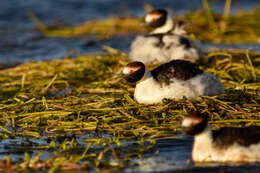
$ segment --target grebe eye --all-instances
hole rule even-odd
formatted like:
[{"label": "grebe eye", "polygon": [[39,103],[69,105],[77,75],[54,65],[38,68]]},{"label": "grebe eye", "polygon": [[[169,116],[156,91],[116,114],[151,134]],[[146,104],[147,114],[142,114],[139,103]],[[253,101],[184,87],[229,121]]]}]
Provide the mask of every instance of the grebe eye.
[{"label": "grebe eye", "polygon": [[134,70],[130,70],[131,75],[133,72],[134,74]]}]

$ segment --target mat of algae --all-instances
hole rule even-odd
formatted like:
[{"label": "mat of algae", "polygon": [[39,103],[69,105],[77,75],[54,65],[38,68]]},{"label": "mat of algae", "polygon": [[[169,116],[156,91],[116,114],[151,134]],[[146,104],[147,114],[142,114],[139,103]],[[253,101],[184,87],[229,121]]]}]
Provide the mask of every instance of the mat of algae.
[{"label": "mat of algae", "polygon": [[[191,101],[184,99],[180,101],[165,100],[161,103],[150,105],[138,104],[133,98],[134,85],[127,82],[116,76],[129,61],[126,54],[110,47],[105,47],[107,53],[90,54],[71,59],[68,55],[65,59],[37,62],[29,62],[13,68],[5,69],[0,71],[0,125],[1,151],[0,170],[17,171],[40,170],[52,172],[56,170],[79,170],[84,171],[89,170],[102,171],[100,170],[121,171],[145,165],[137,160],[147,155],[154,156],[171,151],[176,151],[175,139],[182,138],[180,124],[183,117],[188,112],[197,108],[207,114],[214,129],[224,126],[239,126],[260,125],[260,98],[259,94],[260,88],[260,53],[236,50],[213,52],[207,52],[207,57],[199,64],[203,70],[210,72],[219,77],[226,87],[226,94],[212,97],[203,96],[200,101]],[[193,163],[185,162],[190,159],[190,148],[188,148],[185,155],[182,159],[182,164],[187,166]],[[168,147],[172,141],[174,145],[163,150],[164,143],[161,142],[165,139],[170,139],[165,143]],[[178,165],[178,160],[175,160],[172,164]],[[188,140],[189,146],[192,141]],[[172,169],[177,167],[168,167]]]},{"label": "mat of algae", "polygon": [[[173,19],[176,23],[180,22],[188,24],[187,25],[186,29],[188,33],[193,33],[189,35],[194,39],[198,39],[201,41],[207,41],[217,43],[260,43],[260,7],[254,9],[249,11],[241,11],[236,13],[229,16],[229,13],[223,14],[215,13],[210,10],[210,6],[204,10],[199,10],[188,13],[184,15],[177,16]],[[117,35],[127,34],[134,33],[145,33],[149,31],[149,28],[145,28],[141,23],[142,23],[144,19],[130,16],[118,17],[112,17],[102,20],[91,20],[77,26],[56,25],[52,26],[47,26],[42,23],[32,12],[28,11],[28,15],[35,24],[38,29],[47,36],[54,37],[81,37],[85,35],[93,34],[97,36],[97,39],[105,39],[113,37]]]}]

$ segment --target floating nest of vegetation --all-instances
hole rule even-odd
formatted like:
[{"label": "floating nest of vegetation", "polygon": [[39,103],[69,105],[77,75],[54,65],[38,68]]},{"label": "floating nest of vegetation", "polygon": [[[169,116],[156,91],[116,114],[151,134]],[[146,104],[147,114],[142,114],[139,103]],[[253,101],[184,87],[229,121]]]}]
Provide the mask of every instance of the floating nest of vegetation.
[{"label": "floating nest of vegetation", "polygon": [[[105,47],[108,53],[91,54],[72,59],[68,57],[64,59],[41,62],[29,62],[13,68],[5,69],[0,71],[0,130],[0,138],[5,139],[16,138],[20,136],[36,138],[48,137],[49,145],[30,146],[30,150],[51,151],[54,156],[46,160],[40,159],[41,151],[31,158],[27,152],[24,159],[19,161],[12,161],[12,157],[6,157],[0,161],[0,170],[6,169],[15,170],[29,170],[50,169],[50,172],[59,169],[88,169],[91,164],[99,168],[103,166],[123,168],[131,157],[136,157],[146,150],[152,147],[157,138],[168,137],[175,133],[180,132],[180,122],[188,112],[197,108],[208,114],[214,129],[224,126],[239,126],[260,125],[260,54],[256,52],[240,51],[224,51],[208,52],[206,57],[200,64],[201,68],[219,77],[225,86],[227,93],[212,97],[203,96],[200,101],[192,101],[184,99],[180,101],[166,100],[159,104],[147,105],[138,104],[133,98],[134,85],[128,83],[116,76],[129,61],[127,55],[110,47]],[[140,146],[139,150],[124,157],[120,156],[120,147],[123,141],[138,139]],[[86,146],[77,141],[77,135],[102,132],[101,137],[95,136],[84,139]],[[56,142],[59,137],[76,135],[76,138],[63,140],[60,144]],[[102,136],[108,133],[108,137]]]},{"label": "floating nest of vegetation", "polygon": [[[229,16],[219,14],[211,12],[210,9],[204,11],[202,10],[191,12],[185,15],[178,16],[174,19],[176,23],[180,21],[188,23],[187,31],[194,39],[198,39],[202,41],[208,41],[218,43],[260,43],[260,9],[257,8],[248,12],[239,12],[233,15]],[[128,34],[130,33],[135,34],[140,34],[148,32],[147,28],[141,25],[142,20],[143,19],[129,16],[127,17],[110,17],[106,19],[102,20],[91,20],[77,26],[67,26],[62,24],[58,24],[51,26],[47,26],[42,23],[32,12],[28,12],[29,16],[39,30],[47,36],[56,37],[76,37],[90,35],[96,35],[98,39],[110,38],[117,35]]]}]

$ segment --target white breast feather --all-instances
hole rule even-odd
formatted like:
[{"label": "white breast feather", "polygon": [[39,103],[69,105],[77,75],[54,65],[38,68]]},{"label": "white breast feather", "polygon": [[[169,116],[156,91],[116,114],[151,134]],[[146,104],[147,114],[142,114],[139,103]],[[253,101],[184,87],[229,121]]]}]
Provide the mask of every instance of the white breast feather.
[{"label": "white breast feather", "polygon": [[195,136],[194,141],[194,143],[192,153],[192,157],[195,162],[259,162],[260,160],[260,143],[251,145],[248,147],[243,146],[239,145],[236,143],[232,145],[227,148],[220,148],[223,146],[216,146],[216,144],[213,144],[213,140],[211,134],[210,126],[208,126],[207,129],[200,134]]},{"label": "white breast feather", "polygon": [[199,96],[204,95],[210,95],[208,96],[214,95],[221,94],[225,92],[223,85],[220,82],[216,77],[206,72],[203,72],[203,73],[185,81],[179,80],[175,78],[172,78],[171,82],[173,82],[169,85],[162,85],[155,81],[152,77],[138,83],[137,84],[135,89],[135,93],[134,95],[136,100],[140,103],[148,104],[157,103],[161,101],[165,98],[170,99],[174,99],[178,100],[183,98],[184,97],[188,98],[189,99],[195,99]]},{"label": "white breast feather", "polygon": [[201,135],[199,139],[196,135],[195,139],[192,153],[192,157],[195,162],[259,162],[260,160],[260,144],[255,144],[248,147],[242,146],[235,143],[234,145],[230,146],[227,148],[219,148],[213,145],[211,139],[206,136],[205,135],[203,139]]},{"label": "white breast feather", "polygon": [[158,47],[157,45],[159,41],[157,37],[152,37],[139,36],[132,42],[130,51],[129,55],[131,60],[136,61],[141,61],[144,63],[152,63],[150,62],[162,63],[167,62],[174,59],[189,59],[196,60],[200,58],[202,54],[201,55],[199,50],[193,47],[187,49],[185,46],[180,44],[179,41],[179,36],[177,35],[165,35],[162,40],[164,44],[163,47]]},{"label": "white breast feather", "polygon": [[202,57],[202,54],[200,54],[200,51],[194,47],[186,48],[185,49],[185,45],[180,44],[180,36],[178,35],[168,35],[163,37],[163,41],[165,44],[164,50],[167,54],[168,57],[174,57],[174,59],[184,59],[182,58],[197,60],[201,57]]},{"label": "white breast feather", "polygon": [[158,38],[156,37],[152,37],[138,36],[133,42],[131,45],[131,49],[129,55],[131,60],[136,61],[142,61],[143,63],[156,62],[166,62],[167,59],[166,58],[162,52],[161,48],[156,46],[157,43],[158,45]]},{"label": "white breast feather", "polygon": [[138,83],[137,84],[135,90],[134,96],[137,101],[137,102],[146,104],[150,104],[157,103],[161,101],[163,97],[164,96],[160,86],[152,77],[151,77],[147,79]]},{"label": "white breast feather", "polygon": [[212,151],[211,152],[212,146],[212,139],[210,126],[208,125],[206,129],[200,134],[195,136],[194,141],[192,152],[192,159],[197,162],[201,162],[203,161],[210,160],[211,159]]}]

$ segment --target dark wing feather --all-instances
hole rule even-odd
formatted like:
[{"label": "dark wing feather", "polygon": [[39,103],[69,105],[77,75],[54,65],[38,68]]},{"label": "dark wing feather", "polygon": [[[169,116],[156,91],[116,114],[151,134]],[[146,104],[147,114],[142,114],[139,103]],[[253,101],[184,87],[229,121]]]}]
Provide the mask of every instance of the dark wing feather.
[{"label": "dark wing feather", "polygon": [[149,37],[153,37],[157,38],[158,42],[153,46],[155,46],[160,48],[164,46],[163,39],[163,38],[165,34],[149,34],[144,36],[148,38]]},{"label": "dark wing feather", "polygon": [[215,131],[213,132],[213,136],[214,144],[218,147],[225,148],[234,144],[235,143],[246,147],[251,145],[254,144],[260,143],[260,126],[250,126],[252,127],[240,128],[228,127],[220,129],[221,130]]},{"label": "dark wing feather", "polygon": [[192,47],[192,43],[191,42],[187,37],[181,36],[180,35],[179,40],[180,44],[183,45],[184,45],[185,49],[190,49]]},{"label": "dark wing feather", "polygon": [[175,78],[181,80],[188,80],[197,75],[203,73],[203,71],[198,68],[197,65],[188,61],[182,60],[173,60],[160,66],[156,68],[151,71],[152,75],[159,83],[163,83],[168,85],[171,83],[171,79]]}]

